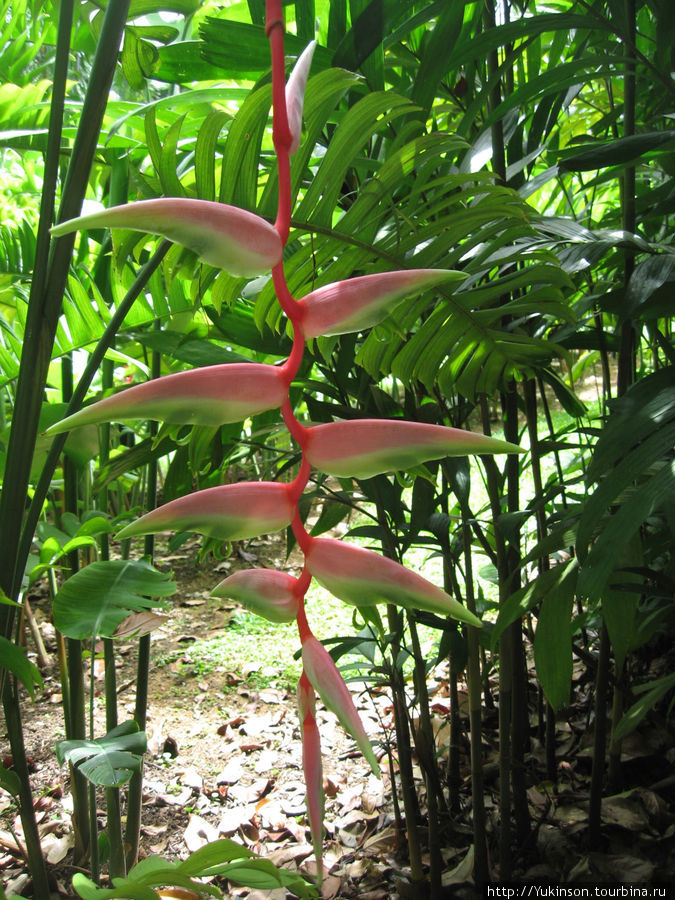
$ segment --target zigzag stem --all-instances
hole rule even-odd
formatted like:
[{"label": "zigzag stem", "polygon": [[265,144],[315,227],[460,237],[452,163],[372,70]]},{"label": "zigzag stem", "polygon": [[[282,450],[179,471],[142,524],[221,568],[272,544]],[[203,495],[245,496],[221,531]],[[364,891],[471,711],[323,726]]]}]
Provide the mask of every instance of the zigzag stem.
[{"label": "zigzag stem", "polygon": [[291,211],[291,191],[289,150],[292,140],[288,119],[285,92],[284,23],[281,0],[266,0],[266,32],[270,45],[272,69],[273,109],[273,141],[277,158],[279,189],[279,202],[275,227],[279,233],[283,244],[287,242],[290,229]]},{"label": "zigzag stem", "polygon": [[[273,96],[273,140],[277,162],[279,190],[277,218],[274,225],[285,247],[290,232],[291,216],[291,186],[289,149],[292,141],[288,120],[285,87],[284,24],[280,0],[268,0],[266,7],[266,33],[270,42]],[[301,520],[298,503],[311,474],[311,465],[306,456],[308,432],[295,416],[288,395],[281,408],[282,415],[287,428],[301,450],[302,460],[298,474],[290,486],[290,495],[295,508],[291,525],[294,535],[303,554],[307,553],[312,539]],[[291,354],[281,367],[289,389],[303,359],[305,343],[301,328],[302,307],[291,294],[286,281],[282,259],[272,270],[273,282],[280,306],[289,319],[293,328],[294,338]],[[304,600],[312,577],[305,566],[294,590],[299,606],[297,622],[301,642],[312,636],[305,612]]]}]

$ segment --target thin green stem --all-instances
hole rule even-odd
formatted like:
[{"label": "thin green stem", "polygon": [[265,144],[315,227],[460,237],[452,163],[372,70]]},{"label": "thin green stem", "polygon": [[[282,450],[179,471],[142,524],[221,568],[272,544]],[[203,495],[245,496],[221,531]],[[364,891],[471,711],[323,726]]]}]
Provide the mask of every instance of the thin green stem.
[{"label": "thin green stem", "polygon": [[33,900],[50,900],[50,891],[45,864],[40,844],[40,838],[33,807],[33,798],[27,761],[17,688],[13,678],[6,677],[2,689],[2,701],[6,728],[13,760],[13,768],[19,778],[20,786],[18,800],[30,872],[33,882]]},{"label": "thin green stem", "polygon": [[[482,745],[481,693],[480,654],[477,629],[469,627],[467,631],[467,673],[471,743],[471,765],[474,853],[474,878],[476,885],[480,888],[487,882],[489,874],[487,850],[487,826],[485,808]],[[465,569],[465,589],[467,608],[475,615],[476,609],[474,590],[471,532],[466,513],[462,512],[464,520],[462,528]]]},{"label": "thin green stem", "polygon": [[[130,309],[147,284],[152,274],[158,267],[171,246],[168,241],[163,241],[148,262],[142,267],[128,291],[112,316],[104,332],[92,353],[74,391],[65,414],[70,415],[80,408],[89,388]],[[23,572],[43,505],[51,484],[52,478],[68,436],[67,432],[55,436],[44,464],[38,483],[35,488],[22,533],[18,556],[17,572]],[[13,587],[18,593],[19,582]],[[9,608],[0,605],[0,610]]]},{"label": "thin green stem", "polygon": [[[137,862],[139,848],[142,805],[143,765],[134,773],[129,784],[128,799],[126,841],[127,847],[126,862],[129,869]],[[140,637],[139,642],[137,666],[136,695],[134,718],[140,730],[145,731],[147,720],[150,662],[151,637],[149,633]],[[151,459],[146,468],[147,483],[145,509],[150,510],[157,506],[157,482],[158,472],[156,459]],[[144,540],[144,556],[151,562],[154,555],[154,535],[148,533]],[[158,378],[161,372],[161,353],[154,351],[152,357],[152,378]],[[152,438],[158,430],[157,422],[149,422],[149,431]]]},{"label": "thin green stem", "polygon": [[[37,435],[45,385],[75,237],[71,234],[52,245],[48,263],[40,272],[35,272],[28,307],[23,348],[18,379],[15,408],[21,410],[20,428],[12,428],[9,441],[0,507],[0,531],[4,535],[0,547],[0,587],[13,598],[22,576],[25,562],[19,550],[22,543],[21,532],[34,445]],[[109,92],[117,62],[117,55],[124,29],[130,0],[111,0],[106,9],[62,195],[60,222],[79,213],[86,190]],[[0,633],[11,634],[12,608],[4,606],[0,608]],[[69,2],[63,5],[65,19],[73,12]],[[58,107],[56,128],[60,143],[60,118]],[[43,192],[54,191],[54,184],[45,184]],[[50,219],[40,223],[43,229],[52,225]],[[57,98],[57,108],[63,99]],[[64,76],[60,68],[59,80]]]}]

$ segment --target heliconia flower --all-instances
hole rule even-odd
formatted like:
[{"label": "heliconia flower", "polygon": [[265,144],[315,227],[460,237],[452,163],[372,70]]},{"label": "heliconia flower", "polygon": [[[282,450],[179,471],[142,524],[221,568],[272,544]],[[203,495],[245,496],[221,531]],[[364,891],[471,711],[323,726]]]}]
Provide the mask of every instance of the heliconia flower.
[{"label": "heliconia flower", "polygon": [[280,407],[287,395],[287,385],[281,368],[255,363],[233,363],[204,367],[168,375],[129,388],[82,409],[49,428],[46,433],[50,434],[68,431],[78,426],[135,419],[153,419],[175,424],[188,424],[214,426],[236,422],[270,409]]},{"label": "heliconia flower", "polygon": [[297,60],[286,85],[286,99],[288,123],[292,137],[292,142],[289,149],[289,154],[294,154],[300,145],[302,126],[302,119],[305,89],[314,52],[317,43],[314,39],[307,46]]},{"label": "heliconia flower", "polygon": [[233,275],[249,277],[269,271],[280,261],[282,254],[282,243],[278,233],[266,220],[248,211],[217,202],[188,198],[160,198],[133,202],[79,217],[59,224],[51,229],[55,238],[79,229],[102,228],[122,228],[160,235],[193,251],[206,263],[224,269]]},{"label": "heliconia flower", "polygon": [[294,590],[298,580],[286,573],[269,569],[250,569],[236,572],[221,581],[211,592],[214,597],[234,599],[255,613],[273,622],[291,622],[296,618],[299,607],[299,598]]},{"label": "heliconia flower", "polygon": [[374,773],[379,776],[379,767],[369,740],[349,690],[332,658],[325,648],[314,636],[310,635],[304,638],[302,644],[302,658],[304,671],[325,705],[329,709],[337,716],[344,729],[353,737]]},{"label": "heliconia flower", "polygon": [[298,301],[301,308],[300,328],[306,339],[323,335],[338,335],[363,330],[379,323],[401,300],[442,282],[461,281],[466,277],[463,273],[451,270],[433,269],[414,269],[365,275],[326,285],[317,289]]},{"label": "heliconia flower", "polygon": [[324,804],[323,777],[320,736],[315,716],[316,703],[314,690],[304,670],[298,684],[297,698],[302,738],[302,760],[306,788],[308,817],[319,878],[322,871],[321,861],[322,855]]},{"label": "heliconia flower", "polygon": [[193,531],[222,540],[232,540],[243,539],[279,530],[289,525],[293,517],[294,509],[287,485],[275,482],[241,482],[201,490],[169,502],[147,513],[121,530],[117,537],[121,539],[165,531]]},{"label": "heliconia flower", "polygon": [[337,476],[367,478],[377,474],[405,469],[435,458],[473,454],[516,453],[524,451],[516,445],[481,434],[444,426],[399,420],[362,419],[321,424],[307,429],[306,435],[305,454],[310,463],[324,473]]},{"label": "heliconia flower", "polygon": [[356,606],[367,606],[381,602],[392,603],[410,609],[418,609],[452,617],[480,628],[481,621],[460,603],[434,584],[397,562],[370,550],[328,538],[312,538],[306,557],[306,567],[320,584],[341,600]]}]

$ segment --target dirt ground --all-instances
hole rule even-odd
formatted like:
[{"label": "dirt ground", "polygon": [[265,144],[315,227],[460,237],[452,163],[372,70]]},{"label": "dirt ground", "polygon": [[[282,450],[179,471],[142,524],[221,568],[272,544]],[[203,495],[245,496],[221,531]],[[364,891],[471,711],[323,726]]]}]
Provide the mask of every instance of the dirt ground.
[{"label": "dirt ground", "polygon": [[[300,740],[293,689],[276,659],[252,664],[245,654],[226,670],[197,667],[187,650],[196,639],[227,637],[238,608],[208,596],[222,574],[213,559],[198,563],[196,542],[160,556],[158,568],[173,570],[179,589],[169,617],[153,634],[141,853],[178,859],[217,837],[229,837],[284,866],[312,870],[313,858],[306,818]],[[576,884],[597,883],[672,884],[675,872],[675,794],[673,734],[665,717],[655,716],[623,743],[624,790],[603,802],[603,848],[590,853],[586,839],[591,753],[590,684],[585,666],[579,664],[575,674],[575,700],[557,726],[558,785],[545,780],[544,749],[537,739],[535,715],[527,761],[528,795],[533,826],[531,838],[516,860],[517,876],[547,884],[563,880]],[[327,805],[323,896],[380,900],[421,896],[407,881],[405,836],[396,829],[386,746],[393,746],[392,707],[387,693],[358,691],[354,695],[370,735],[379,741],[383,779],[378,781],[330,713],[319,711]],[[56,897],[72,896],[72,834],[68,775],[56,762],[53,743],[64,735],[54,635],[45,594],[30,598],[50,659],[38,702],[24,704],[26,743],[32,762],[37,814]],[[462,763],[462,812],[452,826],[453,839],[444,850],[446,896],[475,897],[471,882],[470,771],[466,754]],[[30,875],[22,861],[21,827],[10,797],[0,790],[0,878],[7,894],[30,896]],[[489,844],[494,853],[498,828],[497,771],[498,750],[496,710],[485,709],[484,751]],[[134,708],[135,640],[118,642],[118,697],[120,722],[132,717]],[[434,719],[441,761],[447,748],[449,705],[445,665],[430,672]],[[273,542],[257,547],[257,564],[278,565],[280,547]],[[282,898],[285,891],[266,893],[230,886],[226,896]],[[97,662],[95,687],[99,698],[103,686],[102,663]],[[105,803],[99,796],[99,827],[105,827]],[[248,563],[235,557],[226,564],[235,568]],[[3,734],[0,747],[6,765],[8,750]],[[424,804],[424,790],[418,769],[418,794]],[[667,651],[655,668],[669,665]]]},{"label": "dirt ground", "polygon": [[[238,607],[209,597],[224,568],[211,559],[198,563],[196,541],[171,554],[164,551],[157,568],[172,571],[179,588],[171,613],[153,633],[145,766],[141,856],[152,854],[178,859],[217,837],[230,837],[288,867],[299,866],[313,854],[306,819],[300,741],[294,692],[286,677],[276,679],[280,660],[272,658],[267,666],[243,657],[226,672],[221,665],[206,672],[184,653],[196,639],[228,638],[228,626]],[[360,883],[374,867],[380,884],[398,871],[397,858],[401,840],[392,823],[388,775],[378,781],[331,714],[320,709],[319,719],[324,757],[324,783],[327,796],[325,866],[337,872],[325,879],[324,895],[333,896],[351,882]],[[25,733],[43,845],[57,894],[72,897],[71,880],[76,869],[69,861],[72,855],[71,800],[67,770],[58,766],[53,744],[64,736],[54,630],[48,620],[48,602],[44,592],[30,599],[51,662],[43,673],[44,690],[35,702],[24,705]],[[10,797],[0,790],[0,877],[7,893],[30,893],[30,876],[21,861],[21,826]],[[133,718],[136,675],[135,640],[117,642],[119,721]],[[368,730],[374,734],[391,718],[387,697],[371,699],[365,694],[355,696]],[[95,660],[97,720],[104,734],[100,696],[103,686],[103,662]],[[273,542],[258,551],[260,565],[275,564],[279,548]],[[369,858],[374,837],[391,861],[384,865]],[[99,796],[99,824],[105,827],[105,803]],[[225,566],[237,568],[248,564],[236,556]],[[4,735],[0,747],[6,761],[9,750]],[[371,894],[380,897],[390,896],[388,887]],[[245,889],[242,896],[259,896]]]}]

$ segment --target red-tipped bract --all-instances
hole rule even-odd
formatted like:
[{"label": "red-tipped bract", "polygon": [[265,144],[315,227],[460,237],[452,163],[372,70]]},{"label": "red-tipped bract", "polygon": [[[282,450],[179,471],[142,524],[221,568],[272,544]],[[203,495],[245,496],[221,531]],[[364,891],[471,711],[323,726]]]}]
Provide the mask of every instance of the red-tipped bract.
[{"label": "red-tipped bract", "polygon": [[481,434],[445,426],[397,420],[364,419],[321,424],[308,429],[305,450],[306,456],[313,466],[325,473],[337,476],[367,478],[378,474],[409,468],[429,460],[449,456],[523,452],[516,445]]},{"label": "red-tipped bract", "polygon": [[235,572],[219,583],[212,591],[212,596],[237,600],[252,611],[272,622],[291,622],[296,618],[299,608],[299,602],[295,589],[298,581],[290,575],[276,570],[266,569],[251,569]]},{"label": "red-tipped bract", "polygon": [[429,269],[415,269],[365,275],[326,285],[311,292],[299,301],[301,309],[300,327],[306,339],[325,335],[337,335],[363,330],[379,323],[407,296],[413,296],[437,284],[463,280],[463,273],[451,270]]},{"label": "red-tipped bract", "polygon": [[304,670],[313,687],[317,692],[326,706],[335,714],[346,731],[353,737],[374,773],[379,776],[379,767],[369,740],[349,690],[328,651],[313,635],[302,640],[302,657]]},{"label": "red-tipped bract", "polygon": [[167,375],[129,388],[82,409],[47,429],[48,434],[64,432],[80,426],[104,422],[143,419],[152,419],[174,424],[194,424],[214,427],[240,421],[272,408],[280,407],[287,395],[288,388],[281,369],[270,365],[251,363],[235,363],[205,367]]},{"label": "red-tipped bract", "polygon": [[409,609],[419,609],[450,616],[477,627],[482,623],[465,607],[438,587],[400,564],[375,552],[339,541],[325,538],[313,538],[305,559],[307,568],[320,584],[340,599],[356,606],[367,606],[382,602],[396,604]]},{"label": "red-tipped bract", "polygon": [[193,251],[206,263],[224,269],[233,275],[251,277],[271,270],[281,259],[282,245],[278,232],[264,219],[248,211],[217,202],[188,198],[160,198],[133,202],[79,217],[59,224],[51,229],[55,238],[80,229],[103,228],[122,228],[160,235]]},{"label": "red-tipped bract", "polygon": [[279,530],[289,525],[293,516],[293,507],[287,485],[274,482],[242,482],[202,490],[177,499],[155,509],[123,528],[118,537],[123,539],[135,536],[166,531],[193,531],[222,540],[244,539]]}]

